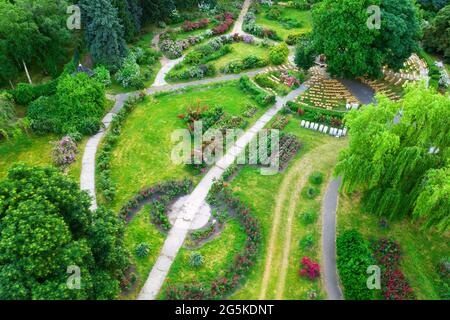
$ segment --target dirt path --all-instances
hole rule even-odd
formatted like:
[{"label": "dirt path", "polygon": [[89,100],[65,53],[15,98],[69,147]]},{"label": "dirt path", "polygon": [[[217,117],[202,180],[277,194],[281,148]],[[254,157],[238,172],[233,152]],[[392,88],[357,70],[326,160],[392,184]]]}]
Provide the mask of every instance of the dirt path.
[{"label": "dirt path", "polygon": [[[292,169],[288,173],[283,180],[275,201],[276,203],[269,243],[266,252],[266,259],[264,272],[259,299],[263,300],[267,299],[267,291],[271,277],[276,271],[280,276],[276,290],[276,299],[280,301],[283,297],[290,255],[292,238],[292,229],[297,205],[300,198],[301,191],[306,184],[308,178],[314,169],[312,163],[334,145],[334,141],[330,140],[331,141],[312,150],[298,161]],[[287,227],[281,244],[277,238],[280,232],[283,213],[287,208],[288,212],[286,223]],[[281,261],[274,261],[275,247],[282,247],[283,249]],[[291,187],[295,184],[294,188]],[[295,190],[295,192],[290,191]]]}]

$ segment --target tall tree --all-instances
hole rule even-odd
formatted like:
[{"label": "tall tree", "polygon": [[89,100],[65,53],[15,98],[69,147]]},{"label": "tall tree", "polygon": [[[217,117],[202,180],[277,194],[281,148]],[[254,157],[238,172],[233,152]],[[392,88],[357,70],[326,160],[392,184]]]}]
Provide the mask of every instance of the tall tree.
[{"label": "tall tree", "polygon": [[[363,203],[366,210],[377,215],[393,218],[413,215],[422,218],[426,226],[435,226],[442,231],[448,231],[450,219],[450,201],[448,183],[450,132],[448,121],[450,114],[450,100],[421,85],[417,87],[409,87],[402,102],[394,102],[384,97],[379,97],[379,104],[364,107],[361,112],[352,111],[346,118],[346,123],[350,130],[350,147],[340,155],[340,161],[337,166],[336,173],[344,176],[344,186],[349,192],[356,189],[364,191]],[[446,189],[440,188],[447,183]]]},{"label": "tall tree", "polygon": [[0,1],[0,70],[0,81],[4,82],[15,78],[18,74],[18,70],[23,69],[27,70],[27,65],[31,64],[39,66],[48,74],[55,76],[58,71],[58,66],[62,65],[67,59],[68,46],[71,44],[71,37],[69,31],[66,26],[66,19],[65,14],[67,6],[67,2],[62,0],[57,1],[51,0],[34,1],[30,0],[18,0],[13,3],[6,1]]},{"label": "tall tree", "polygon": [[[0,183],[0,258],[0,299],[114,299],[119,291],[119,282],[117,278],[128,265],[128,255],[123,245],[123,222],[111,211],[100,209],[94,212],[89,211],[90,198],[86,193],[80,191],[77,183],[64,176],[55,169],[16,165],[10,171],[7,178]],[[68,283],[75,285],[69,278],[77,267],[80,273],[79,289],[69,286]]]},{"label": "tall tree", "polygon": [[176,9],[175,2],[172,0],[141,0],[141,5],[143,12],[143,18],[145,22],[152,22],[165,21],[170,16],[172,11]]},{"label": "tall tree", "polygon": [[[324,53],[327,57],[330,72],[336,76],[355,77],[367,75],[375,77],[381,75],[382,66],[387,65],[395,69],[399,68],[415,49],[420,30],[416,10],[411,0],[345,0],[339,1],[325,0],[315,6],[313,10],[313,27],[312,40],[317,52]],[[372,22],[371,16],[366,10],[373,5],[378,5],[381,9],[381,28],[369,27],[368,22]]]},{"label": "tall tree", "polygon": [[426,49],[443,55],[446,60],[450,63],[450,4],[440,11],[432,22],[431,26],[425,30],[424,37],[424,45]]},{"label": "tall tree", "polygon": [[137,31],[135,27],[135,22],[130,10],[129,6],[128,1],[120,0],[112,0],[112,2],[113,6],[117,9],[118,13],[118,17],[122,26],[123,26],[125,40],[128,42],[133,40],[134,36],[135,36]]},{"label": "tall tree", "polygon": [[115,70],[119,69],[123,59],[125,58],[128,52],[127,46],[124,37],[124,31],[118,16],[118,10],[113,6],[109,0],[81,0],[80,5],[82,12],[82,20],[84,23],[86,42],[90,52],[96,63],[103,64],[111,70]]}]

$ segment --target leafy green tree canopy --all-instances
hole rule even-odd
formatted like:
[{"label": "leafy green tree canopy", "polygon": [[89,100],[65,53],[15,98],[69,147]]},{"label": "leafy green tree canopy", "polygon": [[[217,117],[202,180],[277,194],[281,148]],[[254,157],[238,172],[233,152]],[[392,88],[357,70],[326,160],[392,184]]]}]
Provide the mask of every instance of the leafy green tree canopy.
[{"label": "leafy green tree canopy", "polygon": [[[128,264],[127,253],[123,245],[123,222],[113,213],[102,208],[94,212],[89,211],[90,198],[86,193],[79,190],[78,185],[53,168],[45,168],[16,165],[10,170],[6,179],[0,183],[0,299],[114,299],[119,291],[119,277]],[[80,289],[67,285],[71,266],[76,266],[81,270]]]},{"label": "leafy green tree canopy", "polygon": [[[348,77],[355,77],[367,75],[371,77],[377,77],[381,75],[381,69],[385,64],[397,70],[416,48],[420,28],[414,3],[410,0],[345,0],[339,1],[325,0],[313,7],[313,28],[312,39],[313,45],[318,53],[325,53],[330,73],[337,76]],[[381,8],[381,22],[380,29],[376,29],[376,21],[367,9],[375,4]]]},{"label": "leafy green tree canopy", "polygon": [[415,87],[410,85],[402,102],[394,102],[383,96],[378,97],[379,101],[378,106],[370,105],[365,107],[360,111],[352,111],[346,118],[346,123],[350,130],[350,147],[341,153],[335,173],[344,177],[344,188],[349,191],[358,189],[364,192],[363,203],[366,210],[377,215],[391,218],[413,216],[422,220],[425,226],[435,226],[442,231],[448,231],[450,218],[449,162],[450,129],[448,125],[450,114],[450,100],[446,97],[438,94],[422,85]]}]

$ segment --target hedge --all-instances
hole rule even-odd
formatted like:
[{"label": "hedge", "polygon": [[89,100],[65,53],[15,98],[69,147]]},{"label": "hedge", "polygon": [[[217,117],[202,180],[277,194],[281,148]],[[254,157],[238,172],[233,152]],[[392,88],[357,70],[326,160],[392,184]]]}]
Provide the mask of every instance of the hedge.
[{"label": "hedge", "polygon": [[248,76],[242,76],[239,81],[239,85],[240,89],[250,94],[255,100],[259,105],[264,106],[271,105],[275,103],[276,99],[275,95],[267,93],[266,91],[260,88],[253,83],[252,82]]}]

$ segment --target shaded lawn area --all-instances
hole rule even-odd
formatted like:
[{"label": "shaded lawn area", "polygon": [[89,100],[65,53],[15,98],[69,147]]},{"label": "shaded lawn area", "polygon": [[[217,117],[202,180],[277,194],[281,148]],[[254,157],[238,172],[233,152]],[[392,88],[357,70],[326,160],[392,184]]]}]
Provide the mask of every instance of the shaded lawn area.
[{"label": "shaded lawn area", "polygon": [[[326,182],[332,171],[336,152],[346,144],[346,140],[340,140],[335,143],[335,138],[313,132],[299,127],[298,119],[291,120],[285,131],[297,135],[304,146],[299,153],[284,172],[275,176],[262,176],[257,168],[251,167],[244,167],[231,185],[238,196],[252,209],[261,225],[263,237],[263,245],[261,249],[261,258],[251,272],[247,282],[232,298],[237,300],[242,299],[259,299],[261,290],[266,260],[266,252],[270,237],[277,196],[284,178],[292,171],[294,167],[317,148],[325,144],[330,144],[330,148],[314,157],[314,161],[307,160],[306,166],[311,166],[313,172],[319,170],[326,175],[320,196],[314,200],[305,200],[301,195],[295,207],[295,215],[292,227],[291,249],[289,256],[289,262],[283,295],[283,299],[307,299],[307,292],[312,289],[316,290],[320,297],[324,297],[321,281],[313,282],[300,278],[298,274],[300,259],[304,256],[309,256],[320,262],[320,205]],[[280,221],[273,258],[274,263],[269,281],[266,299],[275,299],[275,291],[279,278],[278,268],[281,263],[283,251],[283,244],[287,225],[286,221],[289,213],[288,197],[286,198]],[[306,226],[301,223],[299,218],[305,209],[316,209],[318,216],[316,223]],[[311,251],[302,251],[299,246],[299,242],[302,237],[309,233],[313,235],[315,243]],[[296,178],[288,189],[293,193],[302,191],[294,189],[298,180]]]},{"label": "shaded lawn area", "polygon": [[[15,164],[20,163],[36,166],[53,166],[52,155],[52,151],[53,147],[51,143],[53,141],[57,141],[58,137],[54,135],[39,136],[23,134],[15,139],[8,140],[0,143],[0,180],[6,177],[9,169]],[[69,168],[67,174],[76,181],[78,182],[80,178],[82,158],[84,149],[87,139],[85,139],[77,145],[79,152],[76,161]]]},{"label": "shaded lawn area", "polygon": [[[160,300],[165,298],[165,290],[169,285],[186,284],[197,282],[208,284],[219,276],[223,274],[228,265],[233,262],[236,254],[245,247],[246,235],[236,219],[232,219],[226,223],[221,233],[214,239],[208,242],[201,247],[195,250],[189,250],[183,247],[178,254],[172,266],[159,295]],[[203,266],[197,269],[191,266],[189,262],[191,254],[195,252],[199,253],[203,256],[204,262]]]},{"label": "shaded lawn area", "polygon": [[360,199],[358,195],[351,196],[346,194],[341,194],[339,202],[338,213],[338,234],[349,229],[355,229],[362,233],[366,239],[375,238],[389,238],[398,242],[402,252],[402,256],[400,264],[400,268],[404,273],[416,295],[417,299],[439,299],[438,287],[439,277],[436,271],[436,266],[440,260],[448,257],[450,251],[448,235],[441,235],[432,230],[426,231],[420,230],[420,225],[407,219],[389,222],[389,227],[386,229],[380,227],[380,218],[372,215],[361,213]]},{"label": "shaded lawn area", "polygon": [[[236,81],[215,84],[210,87],[202,87],[190,88],[178,93],[164,93],[148,99],[137,107],[127,120],[122,130],[119,142],[114,151],[111,163],[111,177],[117,188],[117,196],[111,206],[117,210],[131,197],[143,187],[152,185],[161,181],[174,179],[179,180],[185,177],[193,178],[197,183],[200,177],[193,177],[192,171],[182,164],[175,164],[171,159],[171,153],[177,142],[171,142],[171,134],[178,129],[186,129],[187,127],[182,120],[178,118],[179,114],[184,114],[188,106],[197,106],[198,102],[209,107],[222,106],[229,114],[238,116],[242,114],[248,105],[255,105],[254,101],[239,89]],[[251,119],[257,119],[258,114]]]},{"label": "shaded lawn area", "polygon": [[262,10],[261,13],[257,14],[257,18],[256,23],[260,25],[269,29],[275,30],[278,35],[285,41],[289,35],[296,34],[304,34],[310,32],[312,29],[312,19],[310,11],[301,11],[297,9],[280,6],[276,6],[281,10],[281,18],[287,18],[294,19],[297,21],[301,22],[302,26],[298,28],[286,29],[279,21],[267,19],[265,15],[265,10]]},{"label": "shaded lawn area", "polygon": [[[133,219],[126,227],[124,236],[125,246],[129,252],[131,257],[131,262],[136,268],[135,272],[138,277],[136,287],[132,291],[120,296],[120,299],[132,300],[136,299],[159,255],[160,251],[166,237],[150,222],[150,217],[148,208],[144,207]],[[144,258],[138,258],[135,253],[137,244],[138,245],[145,242],[149,247],[149,255]]]}]

